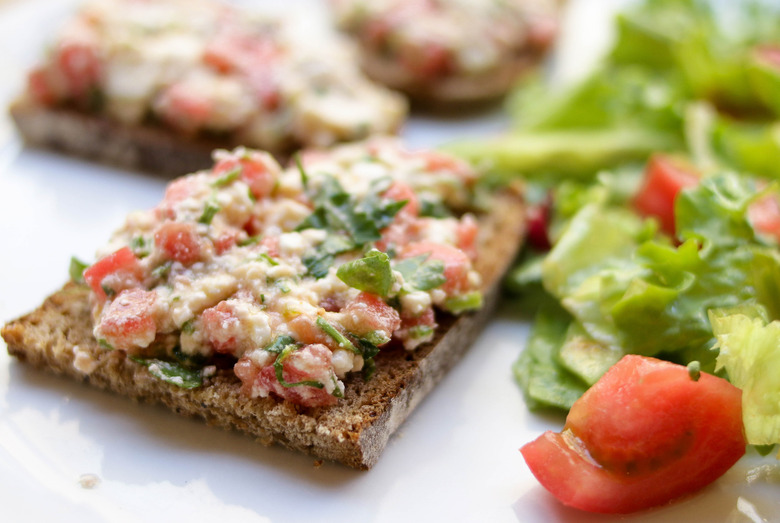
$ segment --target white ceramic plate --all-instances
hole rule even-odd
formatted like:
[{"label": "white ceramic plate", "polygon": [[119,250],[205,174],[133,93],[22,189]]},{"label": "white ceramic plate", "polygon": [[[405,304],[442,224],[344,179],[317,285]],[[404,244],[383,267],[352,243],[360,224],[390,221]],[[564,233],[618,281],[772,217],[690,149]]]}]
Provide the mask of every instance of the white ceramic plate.
[{"label": "white ceramic plate", "polygon": [[[511,376],[510,366],[524,346],[529,323],[506,305],[460,364],[445,378],[394,436],[376,467],[365,473],[328,463],[315,469],[314,459],[276,448],[266,448],[241,435],[224,432],[147,405],[138,405],[69,381],[32,371],[0,350],[0,512],[4,521],[174,521],[390,521],[591,522],[615,519],[564,509],[534,481],[517,449],[547,429],[560,429],[563,419],[528,413]],[[10,320],[32,309],[65,281],[71,255],[88,260],[131,209],[152,207],[162,195],[164,182],[151,176],[113,169],[23,147],[4,114],[0,123],[0,321]],[[770,470],[775,461],[745,458],[720,481],[688,501],[624,520],[629,521],[771,521],[780,515],[780,498],[765,478],[748,485],[745,473],[762,463]],[[22,84],[26,67],[42,52],[49,33],[72,8],[73,2],[36,0],[13,4],[0,10],[0,105],[5,105]],[[582,73],[605,38],[609,11],[619,2],[573,1],[556,73],[562,80]],[[496,112],[462,120],[413,119],[403,132],[412,146],[434,145],[457,135],[482,135],[502,128],[504,119]],[[284,10],[302,5],[300,1],[257,3]]]}]

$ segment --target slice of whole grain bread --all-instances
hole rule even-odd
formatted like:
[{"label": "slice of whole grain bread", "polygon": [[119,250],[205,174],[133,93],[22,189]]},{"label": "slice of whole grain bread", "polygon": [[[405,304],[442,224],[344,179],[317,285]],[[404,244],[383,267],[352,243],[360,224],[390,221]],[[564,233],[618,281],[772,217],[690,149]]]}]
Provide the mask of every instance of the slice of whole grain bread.
[{"label": "slice of whole grain bread", "polygon": [[[46,107],[35,103],[23,95],[11,104],[10,113],[15,124],[26,143],[36,147],[46,148],[120,167],[145,171],[171,177],[213,166],[212,151],[218,148],[232,148],[239,144],[227,139],[221,140],[193,137],[183,137],[161,126],[124,125],[109,118],[88,113],[67,107]],[[278,158],[284,158],[289,151],[272,151]]]},{"label": "slice of whole grain bread", "polygon": [[93,336],[87,287],[70,283],[50,297],[36,310],[4,326],[1,333],[7,344],[9,353],[24,362],[140,401],[162,403],[179,414],[203,418],[208,424],[245,432],[267,445],[275,443],[325,459],[337,461],[358,469],[367,469],[375,464],[392,434],[434,386],[468,349],[490,317],[498,299],[500,280],[514,259],[524,235],[524,211],[519,197],[507,194],[497,198],[490,213],[481,218],[476,268],[482,274],[485,293],[484,307],[479,311],[458,317],[442,315],[437,318],[440,326],[434,341],[408,353],[403,348],[383,349],[376,358],[376,373],[367,382],[357,375],[345,379],[346,395],[333,407],[307,408],[272,398],[250,398],[240,393],[240,382],[230,369],[220,370],[196,389],[183,389],[153,377],[146,367],[126,358],[122,351],[108,351],[100,347]]}]

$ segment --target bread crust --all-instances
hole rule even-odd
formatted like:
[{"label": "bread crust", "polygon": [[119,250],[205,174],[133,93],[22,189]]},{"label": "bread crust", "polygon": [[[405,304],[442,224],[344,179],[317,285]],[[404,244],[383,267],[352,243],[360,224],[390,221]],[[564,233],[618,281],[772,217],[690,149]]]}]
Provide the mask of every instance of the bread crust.
[{"label": "bread crust", "polygon": [[[516,194],[504,194],[496,199],[490,213],[481,218],[476,268],[483,277],[484,306],[481,310],[458,317],[443,315],[436,318],[440,326],[433,341],[409,353],[400,347],[383,349],[376,358],[377,373],[368,381],[357,375],[347,378],[345,396],[336,406],[308,408],[271,398],[250,398],[240,393],[241,383],[230,369],[220,370],[196,389],[183,389],[154,378],[144,366],[126,358],[123,352],[101,349],[93,336],[87,288],[70,283],[49,298],[36,310],[5,325],[1,333],[7,344],[9,354],[32,366],[82,381],[92,386],[145,402],[160,403],[181,415],[201,418],[211,425],[247,433],[266,445],[276,444],[359,469],[369,469],[375,464],[392,434],[434,386],[468,349],[490,317],[498,300],[500,280],[513,261],[524,236],[524,212],[521,200]],[[77,354],[90,360],[89,368],[75,366]]]},{"label": "bread crust", "polygon": [[368,77],[377,82],[405,93],[415,102],[429,107],[445,109],[467,105],[491,102],[503,96],[522,76],[541,61],[542,53],[523,53],[504,63],[500,66],[478,75],[455,75],[439,78],[424,79],[408,71],[398,62],[373,51],[361,49],[361,66]]},{"label": "bread crust", "polygon": [[[122,124],[105,116],[84,112],[72,107],[48,107],[36,103],[24,94],[9,106],[10,115],[23,138],[30,145],[54,150],[119,167],[149,172],[171,177],[213,166],[212,151],[219,148],[231,149],[239,144],[230,139],[220,140],[197,137],[185,137],[161,126],[143,125],[133,126]],[[280,149],[270,152],[282,161],[291,151]]]}]

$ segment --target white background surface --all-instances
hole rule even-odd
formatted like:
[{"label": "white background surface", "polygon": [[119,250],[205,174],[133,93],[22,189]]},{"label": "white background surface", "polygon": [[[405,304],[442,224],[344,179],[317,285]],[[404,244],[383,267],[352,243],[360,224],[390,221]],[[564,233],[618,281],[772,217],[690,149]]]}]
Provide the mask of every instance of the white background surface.
[{"label": "white background surface", "polygon": [[[699,495],[676,505],[625,518],[590,515],[560,507],[533,479],[517,449],[547,429],[561,429],[563,418],[529,413],[511,376],[510,366],[524,346],[529,324],[507,303],[468,354],[401,428],[374,469],[364,473],[329,463],[315,469],[312,458],[275,448],[266,448],[241,435],[224,432],[147,405],[138,405],[66,380],[38,373],[10,359],[0,341],[0,515],[3,521],[176,521],[318,522],[479,521],[502,522],[699,521],[706,522],[780,521],[780,485],[761,479],[748,486],[745,474],[755,466],[776,467],[773,459],[746,458],[719,481]],[[113,169],[22,147],[6,115],[1,115],[0,130],[0,323],[33,309],[65,281],[71,255],[88,261],[130,210],[154,206],[161,197],[165,181],[150,176]],[[0,8],[0,105],[5,105],[22,84],[26,67],[41,53],[50,32],[74,2],[36,0]],[[620,1],[572,1],[555,75],[561,81],[586,71],[592,55],[607,38],[608,14]],[[463,120],[413,119],[403,132],[412,146],[434,145],[454,136],[487,134],[501,128],[503,118],[496,112]],[[100,479],[94,489],[83,488],[78,480],[87,473]],[[283,10],[299,7],[299,2],[256,2]]]}]

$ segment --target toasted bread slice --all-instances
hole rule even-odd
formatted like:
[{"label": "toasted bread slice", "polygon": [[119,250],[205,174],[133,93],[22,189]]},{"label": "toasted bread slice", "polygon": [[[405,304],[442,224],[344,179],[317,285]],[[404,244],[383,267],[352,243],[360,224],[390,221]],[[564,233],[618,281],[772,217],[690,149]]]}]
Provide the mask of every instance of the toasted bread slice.
[{"label": "toasted bread slice", "polygon": [[[390,437],[432,388],[463,355],[489,319],[498,299],[500,280],[514,259],[524,234],[524,211],[520,198],[515,195],[505,194],[498,197],[490,212],[481,218],[476,266],[483,279],[484,305],[479,311],[456,317],[443,315],[436,319],[440,326],[433,341],[411,352],[400,348],[383,349],[376,359],[376,374],[366,382],[358,375],[348,377],[345,396],[336,406],[308,408],[270,398],[250,398],[240,393],[241,383],[230,369],[219,371],[199,388],[183,389],[154,378],[144,366],[129,359],[120,351],[107,351],[99,347],[93,335],[87,287],[69,284],[46,300],[40,308],[6,325],[2,330],[10,354],[31,365],[145,402],[162,403],[179,414],[202,418],[209,424],[245,432],[267,445],[274,443],[324,459],[336,461],[357,469],[368,469],[375,464]],[[88,365],[81,365],[81,358],[86,356]]]},{"label": "toasted bread slice", "polygon": [[[45,148],[120,167],[149,172],[171,177],[209,167],[212,163],[212,151],[217,148],[234,147],[239,143],[191,137],[185,138],[161,126],[124,125],[108,117],[84,112],[70,107],[49,107],[37,104],[26,96],[20,96],[10,107],[10,114],[25,142],[32,146]],[[283,158],[290,150],[271,151],[278,157]]]},{"label": "toasted bread slice", "polygon": [[364,139],[373,134],[395,134],[405,120],[408,105],[404,97],[368,80],[358,69],[352,47],[314,17],[307,21],[291,12],[275,16],[212,0],[159,0],[151,3],[126,0],[91,0],[84,2],[52,36],[47,51],[28,73],[26,88],[10,109],[22,137],[31,145],[42,146],[120,166],[175,176],[209,167],[212,150],[242,145],[267,151],[281,158],[301,148],[322,147]]}]

